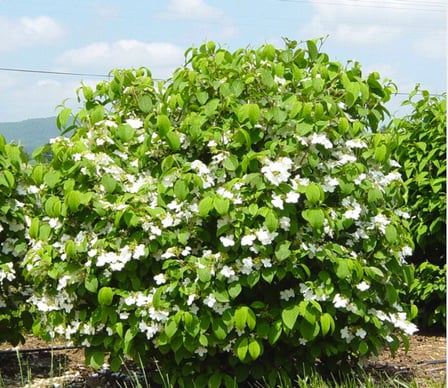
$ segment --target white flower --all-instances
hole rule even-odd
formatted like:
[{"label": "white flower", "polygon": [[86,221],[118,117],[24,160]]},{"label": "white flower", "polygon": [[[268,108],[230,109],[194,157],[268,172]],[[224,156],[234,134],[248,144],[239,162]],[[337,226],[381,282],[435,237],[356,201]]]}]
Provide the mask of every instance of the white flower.
[{"label": "white flower", "polygon": [[234,236],[230,235],[226,236],[222,236],[221,235],[220,240],[224,247],[230,247],[235,245]]},{"label": "white flower", "polygon": [[133,258],[136,259],[137,259],[145,255],[145,246],[143,244],[139,244],[135,249],[133,254]]},{"label": "white flower", "polygon": [[341,336],[341,338],[346,340],[347,343],[350,343],[354,338],[353,334],[350,332],[348,327],[346,325],[344,328],[340,330]]},{"label": "white flower", "polygon": [[353,140],[348,140],[345,144],[347,147],[351,149],[356,148],[367,148],[367,144],[361,140],[359,139],[351,139]]},{"label": "white flower", "polygon": [[127,119],[126,122],[126,124],[130,125],[132,128],[137,129],[142,128],[143,126],[143,122],[139,119]]},{"label": "white flower", "polygon": [[159,274],[155,276],[153,277],[155,278],[153,278],[157,285],[161,285],[165,283],[166,283],[166,279],[164,275],[165,274]]},{"label": "white flower", "polygon": [[293,289],[291,287],[290,289],[286,289],[282,291],[280,291],[280,299],[287,301],[291,298],[293,298],[295,297],[295,293]]},{"label": "white flower", "polygon": [[386,226],[390,224],[390,220],[388,220],[383,214],[379,214],[372,218],[373,223],[384,235]]},{"label": "white flower", "polygon": [[282,209],[284,208],[283,203],[283,201],[280,195],[275,195],[275,193],[272,197],[272,201],[271,202],[273,206],[277,208]]},{"label": "white flower", "polygon": [[256,237],[255,235],[246,235],[242,237],[241,241],[241,245],[244,246],[252,246],[254,241],[255,241]]},{"label": "white flower", "polygon": [[199,355],[200,357],[204,356],[207,352],[207,348],[203,347],[200,347],[198,348],[193,352]]},{"label": "white flower", "polygon": [[289,178],[290,174],[289,170],[293,165],[292,160],[286,157],[283,157],[274,162],[267,160],[266,165],[261,168],[261,171],[269,182],[277,186],[281,183],[286,182]]},{"label": "white flower", "polygon": [[313,133],[310,138],[309,140],[311,144],[319,144],[323,146],[325,147],[323,148],[329,149],[333,148],[333,144],[331,142],[326,136],[324,133],[316,134],[318,133]]},{"label": "white flower", "polygon": [[360,283],[356,286],[357,289],[361,291],[365,291],[369,289],[370,287],[370,285],[364,281]]},{"label": "white flower", "polygon": [[306,346],[307,342],[309,341],[304,338],[299,338],[299,344],[304,346],[305,344]]},{"label": "white flower", "polygon": [[291,221],[289,217],[284,216],[279,219],[279,223],[280,227],[281,228],[286,231],[288,231],[290,228],[290,221]]},{"label": "white flower", "polygon": [[357,202],[353,202],[352,204],[353,208],[346,211],[343,216],[348,219],[358,220],[360,216],[361,212],[361,207]]},{"label": "white flower", "polygon": [[356,331],[355,335],[360,338],[363,339],[366,337],[367,333],[364,329],[360,328]]},{"label": "white flower", "polygon": [[270,245],[274,239],[278,236],[278,233],[276,232],[269,232],[266,228],[262,228],[262,229],[258,231],[255,233],[257,238],[262,244],[263,245]]},{"label": "white flower", "polygon": [[204,305],[205,303],[208,307],[212,308],[216,302],[216,299],[213,294],[209,294],[204,300]]},{"label": "white flower", "polygon": [[251,273],[252,271],[253,263],[252,258],[248,257],[243,259],[242,260],[242,267],[240,270],[241,273],[247,275]]},{"label": "white flower", "polygon": [[297,203],[300,197],[300,194],[296,192],[292,191],[291,191],[287,193],[286,196],[285,202],[288,203]]},{"label": "white flower", "polygon": [[196,297],[196,295],[194,294],[190,294],[188,297],[187,301],[187,305],[190,306],[191,306],[194,301]]},{"label": "white flower", "polygon": [[229,278],[235,275],[235,271],[230,267],[226,265],[221,269],[220,273],[224,276],[224,277]]},{"label": "white flower", "polygon": [[266,259],[262,259],[261,262],[265,268],[268,268],[272,267],[272,263],[270,259],[268,258],[264,258]]},{"label": "white flower", "polygon": [[347,307],[349,300],[338,293],[334,296],[333,301],[333,303],[335,308],[340,308],[340,307],[344,308]]}]

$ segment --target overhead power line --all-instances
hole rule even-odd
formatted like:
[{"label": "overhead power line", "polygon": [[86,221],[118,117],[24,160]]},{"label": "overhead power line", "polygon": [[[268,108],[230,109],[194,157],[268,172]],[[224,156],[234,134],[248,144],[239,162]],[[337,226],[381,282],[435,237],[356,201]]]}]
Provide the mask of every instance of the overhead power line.
[{"label": "overhead power line", "polygon": [[[401,10],[427,11],[430,12],[445,12],[446,6],[445,2],[435,2],[427,1],[423,2],[407,1],[395,1],[391,0],[386,4],[379,4],[376,2],[367,2],[343,0],[342,1],[332,0],[313,0],[313,3],[334,6],[351,7],[374,8],[380,9],[378,8]],[[278,1],[294,3],[305,4],[309,5],[309,0],[278,0]]]},{"label": "overhead power line", "polygon": [[0,67],[0,71],[18,72],[25,73],[49,74],[54,75],[75,76],[92,77],[110,78],[108,77],[110,76],[102,74],[84,73],[66,72],[41,70],[27,69],[14,68]]},{"label": "overhead power line", "polygon": [[[52,71],[42,70],[26,69],[16,68],[0,67],[0,71],[5,71],[25,73],[42,74],[54,75],[71,76],[91,77],[110,78],[110,76],[104,74],[84,73],[66,72]],[[409,95],[409,93],[403,92],[397,92],[396,95]],[[438,93],[430,93],[431,96],[441,96],[444,94]],[[153,80],[158,81],[164,81],[158,78],[153,78]]]}]

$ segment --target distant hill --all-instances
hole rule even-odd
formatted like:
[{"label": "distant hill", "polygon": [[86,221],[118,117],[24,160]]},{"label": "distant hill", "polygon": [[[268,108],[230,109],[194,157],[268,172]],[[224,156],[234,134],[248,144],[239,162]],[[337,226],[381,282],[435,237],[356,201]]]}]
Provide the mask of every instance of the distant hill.
[{"label": "distant hill", "polygon": [[34,149],[48,143],[49,139],[53,138],[59,135],[60,133],[56,125],[56,117],[49,117],[47,118],[41,118],[29,119],[18,122],[0,122],[0,132],[5,138],[7,142],[12,142],[23,145],[25,150],[28,154],[32,153]]}]

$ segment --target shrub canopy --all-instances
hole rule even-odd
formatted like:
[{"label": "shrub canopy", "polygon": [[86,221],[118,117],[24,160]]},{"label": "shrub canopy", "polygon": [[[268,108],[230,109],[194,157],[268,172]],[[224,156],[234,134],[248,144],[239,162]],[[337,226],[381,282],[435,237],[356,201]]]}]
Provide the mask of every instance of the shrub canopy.
[{"label": "shrub canopy", "polygon": [[320,359],[326,366],[368,355],[388,346],[393,351],[417,329],[409,321],[416,312],[400,302],[400,292],[412,282],[412,268],[404,260],[413,250],[403,198],[403,183],[392,156],[394,136],[376,131],[387,113],[383,105],[394,91],[393,84],[383,84],[376,72],[364,77],[358,62],[343,66],[320,51],[316,41],[308,41],[304,48],[289,40],[281,50],[270,45],[230,52],[210,42],[186,52],[186,63],[166,82],[155,83],[147,69],[113,71],[112,79],[93,88],[81,86],[78,94],[85,104],[70,123],[70,109],[62,109],[57,119],[60,126],[74,131],[70,138],[58,137],[34,156],[51,149],[52,158],[43,171],[37,167],[31,173],[32,184],[25,188],[35,199],[25,263],[27,279],[35,285],[31,302],[42,318],[34,323],[34,331],[50,339],[57,336],[87,346],[87,361],[100,368],[108,351],[112,368],[118,368],[124,354],[137,358],[155,357],[163,370],[179,385],[232,384],[232,375],[240,382],[265,376],[272,385],[281,373],[291,373]]}]

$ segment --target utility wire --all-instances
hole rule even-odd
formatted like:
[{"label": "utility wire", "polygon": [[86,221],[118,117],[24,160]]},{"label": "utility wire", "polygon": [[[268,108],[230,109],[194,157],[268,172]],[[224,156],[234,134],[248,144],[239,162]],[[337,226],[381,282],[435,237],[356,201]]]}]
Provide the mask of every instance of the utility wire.
[{"label": "utility wire", "polygon": [[[390,1],[387,5],[380,5],[376,3],[360,3],[359,1],[353,2],[342,1],[338,2],[331,0],[327,1],[323,0],[313,0],[314,3],[318,4],[322,4],[332,6],[348,6],[370,8],[380,8],[400,10],[413,10],[417,11],[440,12],[444,12],[446,5],[443,3],[430,3],[425,2],[421,3],[409,2],[394,2]],[[309,4],[309,0],[276,0],[279,1],[284,2]]]},{"label": "utility wire", "polygon": [[[56,75],[70,76],[93,77],[110,78],[109,75],[100,74],[86,73],[64,72],[55,71],[37,70],[28,69],[14,68],[0,67],[0,71],[20,72],[23,73],[43,74]],[[431,96],[436,96],[440,97],[444,95],[441,93],[430,93]],[[398,92],[394,95],[409,95],[409,93],[402,92]],[[158,81],[164,81],[158,78],[153,78],[153,80]]]},{"label": "utility wire", "polygon": [[28,69],[8,68],[4,67],[0,67],[0,71],[18,72],[27,73],[48,74],[56,75],[75,76],[94,77],[109,78],[109,76],[107,75],[102,74],[82,73],[67,72],[53,71],[38,70]]}]

